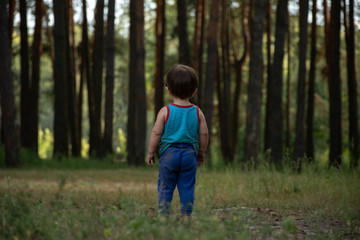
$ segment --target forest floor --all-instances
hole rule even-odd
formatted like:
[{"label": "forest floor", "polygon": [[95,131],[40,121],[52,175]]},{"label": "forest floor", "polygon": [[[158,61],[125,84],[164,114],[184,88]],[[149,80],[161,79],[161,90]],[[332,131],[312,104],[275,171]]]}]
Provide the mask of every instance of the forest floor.
[{"label": "forest floor", "polygon": [[308,171],[302,174],[282,173],[266,170],[244,172],[235,169],[215,172],[200,168],[197,176],[195,208],[190,223],[182,221],[179,211],[179,197],[176,190],[174,196],[171,216],[165,221],[157,212],[157,168],[147,169],[124,168],[111,170],[65,170],[43,169],[13,170],[0,170],[0,238],[11,239],[187,239],[360,239],[360,172],[347,173],[335,171],[314,172]]}]

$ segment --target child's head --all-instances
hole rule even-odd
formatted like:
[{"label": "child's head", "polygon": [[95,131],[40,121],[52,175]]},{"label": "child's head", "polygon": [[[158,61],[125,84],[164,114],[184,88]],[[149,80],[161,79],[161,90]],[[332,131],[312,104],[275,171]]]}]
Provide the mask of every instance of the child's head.
[{"label": "child's head", "polygon": [[176,65],[167,73],[166,82],[166,86],[173,96],[175,96],[181,99],[191,98],[195,93],[198,87],[199,82],[197,73],[194,69],[188,66],[178,64],[180,65]]}]

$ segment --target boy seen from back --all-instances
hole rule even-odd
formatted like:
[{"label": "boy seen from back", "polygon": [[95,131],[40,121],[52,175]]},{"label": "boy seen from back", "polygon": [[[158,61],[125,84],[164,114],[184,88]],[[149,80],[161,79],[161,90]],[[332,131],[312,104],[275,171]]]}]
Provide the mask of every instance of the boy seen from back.
[{"label": "boy seen from back", "polygon": [[179,191],[181,212],[184,217],[190,216],[193,210],[195,196],[194,192],[197,167],[203,165],[205,161],[205,152],[207,148],[208,140],[208,131],[206,121],[203,112],[195,105],[190,103],[189,99],[194,96],[197,90],[199,82],[197,74],[193,68],[183,65],[175,65],[168,73],[166,79],[166,88],[173,103],[162,108],[159,112],[150,136],[146,161],[147,165],[151,167],[155,160],[155,152],[159,144],[160,148],[160,156],[158,186],[158,200],[160,213],[164,215],[168,215],[170,211],[170,206],[176,185]]}]

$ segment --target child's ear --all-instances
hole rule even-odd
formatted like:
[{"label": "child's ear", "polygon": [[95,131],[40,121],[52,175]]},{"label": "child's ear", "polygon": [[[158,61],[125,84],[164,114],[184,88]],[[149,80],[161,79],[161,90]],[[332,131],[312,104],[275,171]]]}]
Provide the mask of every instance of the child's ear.
[{"label": "child's ear", "polygon": [[198,89],[197,87],[194,92],[191,97],[192,97],[197,93]]}]

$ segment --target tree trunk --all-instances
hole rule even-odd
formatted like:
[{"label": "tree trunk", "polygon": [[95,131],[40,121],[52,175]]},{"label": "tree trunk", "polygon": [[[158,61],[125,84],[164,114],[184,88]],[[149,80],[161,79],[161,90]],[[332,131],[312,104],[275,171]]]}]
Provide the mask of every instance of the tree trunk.
[{"label": "tree trunk", "polygon": [[287,38],[287,54],[288,62],[287,71],[286,92],[286,118],[286,138],[285,142],[288,155],[290,151],[290,135],[291,131],[290,122],[290,91],[291,71],[291,50],[290,52],[291,42],[290,19],[288,14]]},{"label": "tree trunk", "polygon": [[50,56],[52,67],[53,70],[54,68],[54,41],[52,29],[49,25],[49,17],[48,12],[47,12],[49,7],[45,3],[44,15],[45,13],[45,22],[47,33],[48,40],[49,42],[50,48],[49,53],[50,51]]},{"label": "tree trunk", "polygon": [[186,0],[177,0],[177,16],[178,24],[177,29],[178,27],[179,45],[179,63],[184,64],[189,66],[190,64],[190,55],[188,39],[187,26],[187,13]]},{"label": "tree trunk", "polygon": [[32,79],[30,88],[31,100],[31,117],[30,115],[31,123],[31,137],[32,139],[31,144],[31,148],[34,153],[38,155],[38,134],[39,116],[38,118],[39,112],[39,93],[40,71],[40,59],[42,51],[42,20],[44,13],[44,6],[42,0],[36,0],[35,5],[35,23],[34,38],[32,46]]},{"label": "tree trunk", "polygon": [[305,95],[306,73],[306,62],[307,48],[308,26],[308,8],[309,0],[300,0],[300,13],[299,20],[300,24],[299,43],[299,60],[298,77],[297,100],[297,110],[295,128],[295,132],[294,157],[294,169],[301,173],[302,161],[305,155],[305,139],[304,135],[305,129]]},{"label": "tree trunk", "polygon": [[102,157],[102,152],[101,129],[101,117],[102,95],[102,82],[103,66],[103,62],[104,30],[104,0],[97,0],[95,12],[95,31],[93,51],[93,62],[92,69],[93,83],[94,89],[93,87],[94,102],[93,109],[94,107],[93,116],[89,116],[93,119],[93,127],[91,128],[93,131],[90,135],[90,153],[98,157]]},{"label": "tree trunk", "polygon": [[19,0],[20,14],[20,21],[21,43],[21,48],[20,52],[21,58],[21,98],[20,102],[21,128],[21,143],[22,147],[26,148],[31,149],[32,144],[31,131],[31,119],[28,117],[31,116],[30,86],[29,69],[29,59],[28,40],[27,17],[27,4],[26,0]]},{"label": "tree trunk", "polygon": [[198,72],[199,84],[197,95],[195,96],[197,104],[201,104],[203,93],[203,81],[202,77],[203,67],[203,50],[204,44],[206,13],[206,0],[197,0],[196,3],[196,9],[194,37],[193,46],[193,50],[192,65],[197,72]]},{"label": "tree trunk", "polygon": [[[218,33],[219,11],[219,0],[212,0],[211,5],[209,21],[209,27],[207,41],[207,54],[206,73],[206,77],[204,87],[204,96],[202,105],[203,107],[203,112],[207,121],[207,125],[209,130],[210,140],[211,141],[213,111],[214,105],[213,101],[214,89],[214,84],[216,80],[217,71],[216,67],[218,58],[218,46],[217,37]],[[210,151],[207,151],[208,156],[209,155]]]},{"label": "tree trunk", "polygon": [[80,144],[78,141],[78,136],[77,117],[76,86],[75,61],[74,38],[74,28],[73,13],[72,0],[67,0],[66,14],[67,26],[66,24],[67,46],[66,54],[67,60],[67,89],[68,111],[68,116],[69,134],[71,142],[71,152],[73,156],[80,156]]},{"label": "tree trunk", "polygon": [[357,77],[355,59],[355,51],[354,12],[354,0],[349,0],[349,23],[347,23],[346,1],[344,0],[344,21],[346,36],[347,62],[347,72],[348,78],[347,82],[348,86],[349,106],[349,143],[351,156],[351,160],[350,164],[351,168],[357,168],[359,163],[360,151],[358,119],[358,112],[357,89]]},{"label": "tree trunk", "polygon": [[114,92],[114,61],[115,47],[114,36],[115,4],[115,0],[109,0],[108,5],[107,29],[106,50],[106,74],[105,109],[105,118],[104,141],[104,153],[112,153],[113,151],[112,143],[113,129],[113,114]]},{"label": "tree trunk", "polygon": [[144,0],[130,0],[130,54],[129,71],[130,75],[129,88],[129,100],[127,132],[127,148],[128,154],[127,159],[129,164],[138,166],[143,164],[145,153],[146,123],[146,103],[145,80],[145,65],[144,63],[145,59],[144,36]]},{"label": "tree trunk", "polygon": [[219,83],[220,83],[217,87],[218,91],[219,109],[220,133],[222,154],[226,163],[232,162],[233,160],[231,156],[233,146],[232,145],[232,141],[230,140],[231,124],[231,112],[226,109],[232,109],[231,105],[230,82],[230,65],[229,42],[229,13],[228,4],[229,4],[227,0],[222,0],[222,21],[221,35],[222,53],[222,85],[220,80]]},{"label": "tree trunk", "polygon": [[[9,24],[8,22],[9,28],[9,44],[11,50],[12,48],[12,39],[14,24],[14,17],[16,5],[16,1],[14,0],[8,0],[9,2]],[[12,51],[11,54],[12,56]]]},{"label": "tree trunk", "polygon": [[240,100],[240,95],[242,90],[243,74],[243,68],[246,62],[246,60],[249,54],[250,41],[249,22],[250,6],[247,4],[243,4],[242,9],[242,22],[241,20],[242,28],[242,33],[244,40],[244,51],[242,57],[238,60],[236,56],[234,56],[235,60],[235,64],[236,80],[235,86],[233,110],[232,123],[232,130],[233,128],[231,140],[233,144],[232,152],[230,157],[235,160],[237,153],[238,140],[239,120],[239,116],[240,108],[239,110]]},{"label": "tree trunk", "polygon": [[270,108],[269,117],[269,145],[271,152],[270,154],[272,162],[277,166],[275,167],[281,168],[282,164],[283,148],[283,140],[282,136],[283,128],[282,97],[283,75],[283,63],[284,53],[285,37],[287,29],[288,21],[288,0],[279,0],[277,7],[276,19],[275,42],[275,48],[272,71],[272,75],[270,91],[268,94],[268,99]]},{"label": "tree trunk", "polygon": [[66,22],[67,24],[66,15],[66,1],[61,1],[53,0],[54,16],[54,37],[55,57],[54,61],[55,65],[54,74],[54,102],[55,106],[54,109],[54,155],[68,155],[68,124],[67,116],[68,118],[67,105],[67,80],[66,82],[67,74],[66,54],[67,47]]},{"label": "tree trunk", "polygon": [[[94,99],[93,96],[93,88],[90,73],[89,47],[88,38],[88,30],[87,13],[86,0],[82,0],[82,11],[83,15],[82,30],[81,54],[81,81],[86,82],[87,86],[88,100],[89,118],[90,124],[89,123],[90,129],[90,141],[92,140],[91,136],[93,124],[92,120]],[[82,119],[82,91],[80,91],[79,98],[79,124],[79,140],[81,143]]]},{"label": "tree trunk", "polygon": [[[271,73],[272,68],[271,59],[272,54],[271,47],[271,38],[272,34],[271,33],[271,23],[272,25],[271,18],[271,0],[267,0],[267,4],[266,23],[266,37],[267,41],[266,45],[267,53],[267,98],[269,97],[268,96],[271,91],[270,86],[271,88],[271,78],[272,80]],[[269,115],[271,110],[270,107],[270,101],[266,101],[265,118],[265,123],[264,144],[264,149],[265,151],[269,149],[270,148],[269,139]]]},{"label": "tree trunk", "polygon": [[316,63],[316,59],[317,51],[316,47],[317,41],[317,15],[316,17],[317,11],[317,0],[313,0],[312,11],[311,37],[311,50],[310,69],[309,74],[308,97],[307,119],[306,140],[306,154],[310,162],[314,162],[314,135],[313,133],[314,129],[313,125],[314,119],[314,103],[315,85]]},{"label": "tree trunk", "polygon": [[0,65],[0,84],[1,106],[2,113],[4,122],[3,121],[4,130],[4,137],[3,141],[5,146],[5,167],[20,167],[22,163],[20,153],[20,147],[19,128],[16,122],[16,112],[14,91],[14,87],[11,69],[11,52],[9,46],[8,11],[7,5],[7,1],[0,1],[0,54],[1,58]]},{"label": "tree trunk", "polygon": [[155,75],[154,83],[155,91],[155,104],[154,115],[156,119],[157,114],[164,105],[164,80],[163,82],[164,74],[164,64],[165,42],[166,29],[165,6],[165,0],[157,0],[156,19],[155,27],[156,43]]},{"label": "tree trunk", "polygon": [[329,166],[340,167],[341,163],[342,146],[341,123],[341,92],[340,69],[340,22],[341,0],[333,0],[331,3],[331,9],[330,26],[329,30],[330,36],[329,41],[330,45],[329,49],[330,59],[330,66],[328,66],[329,72],[330,101],[330,147],[329,162]]},{"label": "tree trunk", "polygon": [[244,163],[248,165],[252,164],[256,167],[258,163],[258,156],[260,149],[261,118],[261,107],[263,71],[263,62],[262,41],[264,29],[264,24],[266,9],[266,0],[256,0],[254,7],[254,13],[251,31],[250,61],[250,68],[248,92],[247,110],[245,135],[244,144]]}]

